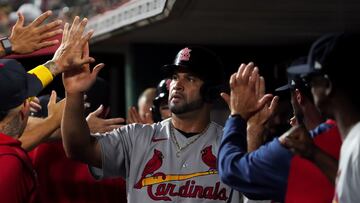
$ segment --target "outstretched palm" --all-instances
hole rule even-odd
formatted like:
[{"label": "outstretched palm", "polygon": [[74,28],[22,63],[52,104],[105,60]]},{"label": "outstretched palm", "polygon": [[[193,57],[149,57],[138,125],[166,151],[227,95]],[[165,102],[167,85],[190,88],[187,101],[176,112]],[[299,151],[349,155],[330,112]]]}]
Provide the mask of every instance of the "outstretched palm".
[{"label": "outstretched palm", "polygon": [[[104,67],[104,63],[99,63],[101,64],[96,65],[92,71],[90,70],[90,66],[89,64],[85,64],[79,69],[75,69],[67,71],[63,73],[63,82],[66,92],[71,93],[78,93],[83,92],[89,89],[96,80],[96,78],[100,70]],[[85,45],[83,52],[83,58],[85,58],[89,57],[89,51],[88,44]]]}]

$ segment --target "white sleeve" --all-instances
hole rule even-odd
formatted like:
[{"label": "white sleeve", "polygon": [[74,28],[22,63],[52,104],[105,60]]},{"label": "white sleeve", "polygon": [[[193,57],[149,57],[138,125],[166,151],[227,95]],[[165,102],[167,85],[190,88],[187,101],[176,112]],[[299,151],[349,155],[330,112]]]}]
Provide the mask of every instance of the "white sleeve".
[{"label": "white sleeve", "polygon": [[97,134],[96,136],[100,145],[101,149],[102,163],[102,168],[98,168],[89,166],[90,171],[94,177],[94,178],[99,179],[110,177],[121,177],[125,178],[127,177],[130,161],[130,155],[132,151],[133,147],[133,142],[134,138],[140,134],[139,130],[136,130],[138,124],[133,124],[131,125],[127,125],[104,134]]}]

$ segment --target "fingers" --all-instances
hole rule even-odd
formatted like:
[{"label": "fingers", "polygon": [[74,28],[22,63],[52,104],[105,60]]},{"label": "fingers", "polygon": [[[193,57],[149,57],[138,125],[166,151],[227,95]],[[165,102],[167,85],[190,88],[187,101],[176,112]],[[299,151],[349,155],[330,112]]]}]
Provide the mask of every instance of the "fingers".
[{"label": "fingers", "polygon": [[269,107],[270,113],[273,114],[278,105],[279,101],[279,97],[277,96],[273,97],[273,98]]},{"label": "fingers", "polygon": [[53,40],[49,41],[45,41],[40,43],[35,47],[38,49],[39,49],[52,46],[58,44],[59,42],[59,40]]},{"label": "fingers", "polygon": [[43,25],[38,28],[39,33],[42,33],[47,32],[54,29],[62,24],[62,20],[57,20],[55,21],[54,21],[50,23]]},{"label": "fingers", "polygon": [[155,123],[154,122],[152,118],[152,113],[150,112],[151,113],[147,113],[146,112],[145,117],[144,123],[149,124]]},{"label": "fingers", "polygon": [[121,117],[117,118],[105,119],[104,122],[106,125],[113,125],[120,124],[125,122],[125,119],[123,118],[119,118]]},{"label": "fingers", "polygon": [[90,113],[90,114],[94,114],[92,115],[98,116],[102,113],[104,108],[103,105],[100,105],[95,111]]},{"label": "fingers", "polygon": [[255,95],[259,95],[258,94],[257,86],[256,85],[259,80],[259,76],[258,71],[259,71],[257,67],[256,67],[252,70],[251,74],[248,79],[248,84],[251,90],[252,89],[255,93]]},{"label": "fingers", "polygon": [[237,73],[233,73],[230,78],[229,83],[231,89],[233,89],[236,85],[236,79]]},{"label": "fingers", "polygon": [[35,112],[37,112],[41,110],[42,109],[41,105],[37,102],[35,101],[31,101],[30,104],[30,111]]},{"label": "fingers", "polygon": [[18,18],[14,26],[15,27],[23,27],[24,25],[24,18],[23,13],[22,15],[19,11],[18,14],[17,12]]},{"label": "fingers", "polygon": [[77,30],[76,33],[77,36],[74,37],[78,38],[81,36],[82,36],[83,33],[88,21],[87,18],[84,18],[79,24],[76,30]]},{"label": "fingers", "polygon": [[241,76],[242,76],[246,66],[244,63],[242,63],[239,68],[236,74],[236,79],[241,78]]},{"label": "fingers", "polygon": [[56,91],[52,90],[51,94],[49,99],[48,106],[56,103],[57,94]]},{"label": "fingers", "polygon": [[129,110],[128,113],[128,121],[126,122],[131,123],[143,123],[141,118],[137,110],[133,105]]},{"label": "fingers", "polygon": [[80,20],[79,16],[76,16],[73,21],[72,25],[70,26],[69,33],[70,36],[74,36],[76,30],[78,26]]},{"label": "fingers", "polygon": [[88,42],[92,36],[94,32],[94,30],[90,30],[87,34],[81,37],[80,41],[80,45],[83,46],[87,43],[88,43]]},{"label": "fingers", "polygon": [[242,72],[241,78],[239,78],[243,83],[247,84],[249,82],[249,78],[252,73],[252,72],[254,68],[254,66],[253,62],[249,62],[251,63],[248,63],[244,69],[243,74]]},{"label": "fingers", "polygon": [[94,68],[92,72],[93,73],[91,73],[93,78],[96,78],[99,73],[101,70],[101,69],[105,67],[105,64],[103,63],[99,63],[101,64],[97,64]]},{"label": "fingers", "polygon": [[63,30],[63,34],[62,39],[63,41],[67,39],[68,38],[70,26],[69,23],[65,23]]},{"label": "fingers", "polygon": [[43,40],[53,37],[62,33],[64,31],[61,29],[57,29],[57,30],[46,32],[42,34],[41,33],[40,39]]},{"label": "fingers", "polygon": [[36,27],[43,23],[51,14],[52,16],[52,11],[49,10],[42,14],[32,22],[28,25],[31,26],[32,26]]},{"label": "fingers", "polygon": [[260,100],[259,100],[257,105],[257,109],[262,109],[269,101],[270,103],[270,101],[273,97],[273,95],[269,94],[264,95]]}]

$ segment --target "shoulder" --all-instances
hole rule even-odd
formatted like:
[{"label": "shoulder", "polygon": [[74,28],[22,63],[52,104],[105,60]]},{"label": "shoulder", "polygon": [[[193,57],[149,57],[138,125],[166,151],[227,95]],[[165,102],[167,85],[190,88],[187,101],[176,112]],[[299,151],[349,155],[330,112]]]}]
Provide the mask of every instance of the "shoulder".
[{"label": "shoulder", "polygon": [[17,179],[17,178],[21,176],[20,174],[22,173],[24,169],[22,161],[19,157],[13,154],[0,154],[0,161],[1,169],[0,176],[2,181],[5,179],[11,179],[12,181]]}]

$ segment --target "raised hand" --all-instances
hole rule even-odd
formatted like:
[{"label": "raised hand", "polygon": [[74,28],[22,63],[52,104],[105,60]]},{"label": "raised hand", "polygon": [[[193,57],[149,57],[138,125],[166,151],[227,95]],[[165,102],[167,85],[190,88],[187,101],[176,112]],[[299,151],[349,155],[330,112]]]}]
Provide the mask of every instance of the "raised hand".
[{"label": "raised hand", "polygon": [[151,113],[147,113],[145,114],[145,118],[141,118],[141,117],[138,112],[136,108],[137,107],[131,106],[128,111],[128,115],[127,120],[126,119],[127,124],[135,123],[144,124],[150,124],[154,123],[153,118],[152,120],[152,115]]},{"label": "raised hand", "polygon": [[125,122],[125,119],[121,118],[115,118],[107,119],[101,118],[102,113],[103,115],[104,109],[103,105],[99,105],[101,106],[96,110],[88,115],[86,119],[91,133],[103,133],[111,131],[122,126],[121,123]]},{"label": "raised hand", "polygon": [[[267,100],[267,101],[263,107],[252,116],[249,119],[247,123],[248,126],[261,125],[263,126],[271,117],[274,113],[275,110],[278,105],[279,98],[276,96],[271,100]],[[257,89],[260,91],[257,91],[256,96],[256,97],[259,100],[265,96],[265,82],[263,77],[260,77],[258,81],[257,82]]]},{"label": "raised hand", "polygon": [[18,13],[18,19],[12,29],[11,36],[10,34],[9,39],[12,45],[12,51],[16,54],[28,54],[33,52],[39,49],[55,45],[60,42],[57,40],[46,40],[49,38],[62,33],[62,29],[58,27],[62,24],[62,20],[58,20],[42,25],[42,24],[52,13],[51,11],[47,11],[41,15],[28,25],[24,27],[24,20],[25,22],[24,16],[20,13]]},{"label": "raised hand", "polygon": [[59,126],[60,126],[61,121],[64,109],[65,101],[65,99],[60,100],[62,101],[56,102],[57,96],[56,92],[54,91],[52,91],[50,96],[49,101],[47,106],[48,110],[48,117],[53,117],[56,122],[58,122]]},{"label": "raised hand", "polygon": [[65,71],[73,69],[78,69],[82,68],[86,64],[91,63],[95,61],[92,57],[89,57],[89,54],[83,54],[84,48],[93,34],[93,29],[84,35],[83,34],[86,25],[88,21],[85,17],[82,21],[78,16],[76,16],[71,26],[67,23],[65,24],[62,39],[61,45],[60,46],[55,53],[52,60],[56,64],[49,69],[55,69],[50,71],[55,75],[56,75]]},{"label": "raised hand", "polygon": [[[104,67],[104,63],[97,64],[91,72],[90,67],[88,63],[84,63],[81,68],[74,69],[67,71],[63,73],[63,82],[65,89],[67,93],[80,93],[84,92],[90,88],[95,82],[98,74],[100,70]],[[83,56],[81,57],[88,58],[89,58],[89,46],[87,42],[83,48]]]},{"label": "raised hand", "polygon": [[230,79],[230,96],[225,93],[220,94],[228,104],[232,115],[239,114],[243,119],[247,120],[264,106],[273,96],[269,94],[264,95],[260,100],[256,96],[259,90],[257,85],[256,87],[257,82],[259,79],[258,69],[252,62],[248,64],[241,64],[237,72],[232,75]]},{"label": "raised hand", "polygon": [[[264,135],[265,125],[274,113],[275,110],[278,104],[278,98],[277,96],[272,99],[273,100],[268,100],[268,102],[258,111],[252,116],[251,116],[247,122],[247,140],[248,152],[254,151],[255,150],[259,148],[263,143],[265,139],[265,133]],[[265,81],[263,77],[261,77],[257,80],[256,84],[258,91],[256,91],[256,97],[257,97],[259,101],[265,94]]]}]

